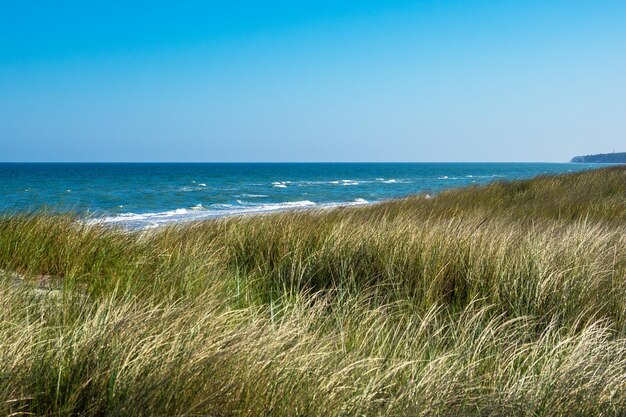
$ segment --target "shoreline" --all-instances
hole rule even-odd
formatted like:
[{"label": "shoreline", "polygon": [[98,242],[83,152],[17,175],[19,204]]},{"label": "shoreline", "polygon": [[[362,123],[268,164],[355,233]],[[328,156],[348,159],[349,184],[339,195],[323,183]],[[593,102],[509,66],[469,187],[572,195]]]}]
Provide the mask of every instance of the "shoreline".
[{"label": "shoreline", "polygon": [[268,213],[296,209],[321,209],[383,202],[425,193],[435,195],[443,191],[475,185],[482,185],[501,180],[509,181],[524,180],[543,175],[555,175],[594,168],[597,165],[512,163],[404,164],[329,164],[187,164],[170,165],[166,164],[107,164],[67,167],[63,165],[53,165],[42,167],[21,166],[0,170],[0,194],[4,195],[5,211],[37,211],[39,207],[47,207],[52,214],[66,212],[92,223],[129,225],[128,227],[141,229],[182,221],[201,220],[239,215]]},{"label": "shoreline", "polygon": [[160,212],[134,213],[122,213],[118,215],[88,218],[81,220],[90,225],[99,225],[110,226],[132,224],[136,222],[143,222],[148,223],[140,230],[146,230],[174,224],[206,221],[234,217],[268,215],[278,213],[304,211],[323,211],[348,207],[360,207],[383,203],[392,200],[368,201],[361,199],[356,199],[362,201],[357,201],[342,203],[316,203],[309,201],[303,201],[268,204],[275,207],[251,206],[247,207],[242,206],[240,210],[235,209],[229,210],[213,210],[201,208],[182,208]]}]

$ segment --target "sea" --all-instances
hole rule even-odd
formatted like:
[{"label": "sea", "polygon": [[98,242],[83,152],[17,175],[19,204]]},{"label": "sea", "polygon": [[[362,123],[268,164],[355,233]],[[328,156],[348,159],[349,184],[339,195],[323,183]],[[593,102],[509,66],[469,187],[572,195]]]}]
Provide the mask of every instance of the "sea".
[{"label": "sea", "polygon": [[154,228],[171,223],[247,214],[265,213],[284,210],[319,209],[370,204],[421,193],[433,196],[443,190],[498,181],[531,178],[539,175],[565,173],[597,168],[600,164],[562,163],[0,163],[0,212],[7,214],[22,212],[73,212],[81,221],[118,226],[133,230]]}]

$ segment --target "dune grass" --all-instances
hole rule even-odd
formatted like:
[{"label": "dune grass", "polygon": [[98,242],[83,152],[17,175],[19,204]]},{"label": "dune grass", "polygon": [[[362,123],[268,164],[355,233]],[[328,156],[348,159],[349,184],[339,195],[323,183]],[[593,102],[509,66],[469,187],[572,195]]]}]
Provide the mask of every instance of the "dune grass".
[{"label": "dune grass", "polygon": [[377,416],[396,415],[555,416],[626,415],[626,166],[593,171],[447,191],[429,199],[419,196],[370,206],[231,218],[171,226],[154,231],[129,233],[111,228],[88,226],[69,215],[22,214],[0,217],[0,296],[0,415],[258,416]]}]

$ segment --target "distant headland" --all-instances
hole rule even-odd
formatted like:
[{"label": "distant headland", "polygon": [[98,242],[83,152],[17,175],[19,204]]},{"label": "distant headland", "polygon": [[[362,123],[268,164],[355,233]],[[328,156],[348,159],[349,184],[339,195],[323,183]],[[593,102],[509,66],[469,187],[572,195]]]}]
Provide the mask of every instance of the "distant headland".
[{"label": "distant headland", "polygon": [[621,152],[617,153],[613,153],[603,154],[599,154],[580,156],[576,156],[570,160],[575,163],[626,163],[626,152]]}]

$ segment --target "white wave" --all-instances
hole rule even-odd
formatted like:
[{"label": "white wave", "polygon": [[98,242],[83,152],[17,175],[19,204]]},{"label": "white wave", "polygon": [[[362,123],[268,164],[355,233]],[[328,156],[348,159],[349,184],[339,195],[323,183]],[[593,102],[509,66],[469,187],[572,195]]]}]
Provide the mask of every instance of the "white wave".
[{"label": "white wave", "polygon": [[161,212],[137,213],[122,213],[117,215],[100,218],[96,218],[88,220],[87,223],[91,224],[100,223],[122,223],[137,222],[169,218],[184,215],[191,211],[182,208],[173,210]]},{"label": "white wave", "polygon": [[213,209],[230,209],[236,207],[236,206],[232,204],[218,203],[214,203],[216,204],[212,204],[209,206]]},{"label": "white wave", "polygon": [[175,223],[238,215],[270,213],[271,212],[317,208],[321,209],[368,204],[367,200],[358,198],[350,202],[343,202],[318,204],[309,200],[276,203],[256,204],[243,201],[237,201],[242,205],[222,204],[213,204],[208,208],[198,204],[188,209],[184,208],[159,212],[137,213],[122,213],[111,216],[88,219],[86,224],[119,225],[130,230],[143,230],[155,228],[163,225]]},{"label": "white wave", "polygon": [[305,207],[314,206],[317,204],[313,202],[308,200],[302,200],[304,201],[288,202],[264,205],[267,207],[273,206],[276,207]]},{"label": "white wave", "polygon": [[481,179],[494,178],[500,178],[505,177],[504,175],[494,174],[492,175],[466,175],[466,178],[477,178]]},{"label": "white wave", "polygon": [[283,181],[281,182],[272,182],[272,185],[276,188],[287,188],[287,184],[291,183],[288,181]]},{"label": "white wave", "polygon": [[199,183],[198,185],[201,187],[206,187],[207,186],[206,183]]},{"label": "white wave", "polygon": [[266,198],[270,197],[268,195],[260,194],[241,194],[240,197],[253,198]]},{"label": "white wave", "polygon": [[384,183],[388,183],[388,184],[392,183],[396,183],[399,182],[395,179],[391,179],[382,181]]},{"label": "white wave", "polygon": [[[257,203],[247,201],[239,199],[236,200],[236,201],[239,206],[259,206],[259,204]],[[234,207],[239,207],[237,206],[231,206]],[[226,206],[228,206],[227,204]]]},{"label": "white wave", "polygon": [[179,191],[186,192],[202,191],[206,190],[206,184],[202,185],[203,184],[198,184],[198,186],[192,186],[194,187],[188,186],[184,186],[179,189]]},{"label": "white wave", "polygon": [[360,198],[356,198],[355,200],[348,202],[342,202],[324,203],[319,205],[319,208],[324,209],[330,209],[334,208],[350,206],[354,206],[370,204],[370,202],[364,199]]},{"label": "white wave", "polygon": [[[342,185],[346,186],[364,184],[369,184],[382,181],[385,182],[385,178],[378,178],[375,180],[356,180],[352,179],[332,180],[325,180],[297,181],[290,183],[299,187],[313,186],[336,185]],[[403,182],[400,180],[390,179],[388,183]],[[276,182],[278,183],[273,183],[275,187],[277,184],[284,184]]]},{"label": "white wave", "polygon": [[280,210],[318,206],[318,204],[308,200],[289,202],[276,203],[258,204],[240,201],[238,199],[238,203],[247,205],[248,207],[240,208],[244,211],[259,212]]}]

